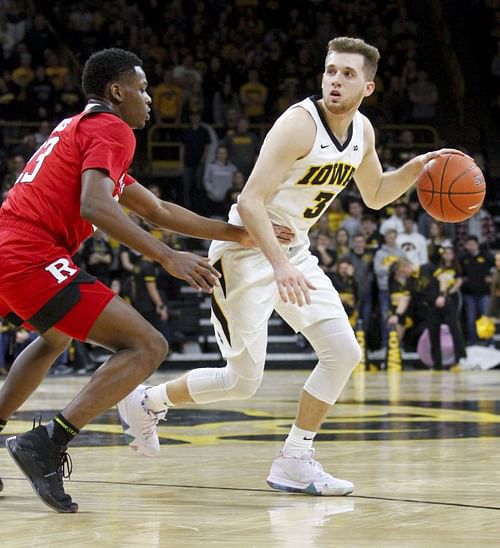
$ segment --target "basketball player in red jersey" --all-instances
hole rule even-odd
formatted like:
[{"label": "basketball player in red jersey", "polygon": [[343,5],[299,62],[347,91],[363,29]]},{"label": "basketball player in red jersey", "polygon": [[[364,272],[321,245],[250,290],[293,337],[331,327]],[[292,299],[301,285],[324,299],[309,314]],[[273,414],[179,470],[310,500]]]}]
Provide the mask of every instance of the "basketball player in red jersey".
[{"label": "basketball player in red jersey", "polygon": [[[74,338],[93,342],[115,352],[74,399],[48,425],[40,425],[29,432],[9,438],[6,443],[9,452],[43,502],[58,512],[77,512],[78,506],[64,490],[63,467],[67,460],[66,446],[83,426],[121,400],[156,369],[167,353],[167,342],[142,316],[105,286],[75,265],[71,257],[96,226],[117,240],[158,262],[165,270],[199,290],[210,292],[217,283],[218,273],[205,258],[171,249],[132,222],[120,207],[120,203],[155,225],[198,238],[230,240],[253,246],[246,232],[239,227],[201,217],[181,207],[159,200],[127,173],[135,152],[135,139],[132,129],[142,129],[149,117],[151,101],[141,60],[130,52],[114,48],[100,51],[90,57],[84,67],[82,84],[89,102],[82,113],[62,121],[26,165],[0,210],[0,316],[39,332],[40,336],[16,359],[0,391],[0,428],[38,386],[54,361]],[[287,229],[276,228],[283,241],[290,241]]]}]

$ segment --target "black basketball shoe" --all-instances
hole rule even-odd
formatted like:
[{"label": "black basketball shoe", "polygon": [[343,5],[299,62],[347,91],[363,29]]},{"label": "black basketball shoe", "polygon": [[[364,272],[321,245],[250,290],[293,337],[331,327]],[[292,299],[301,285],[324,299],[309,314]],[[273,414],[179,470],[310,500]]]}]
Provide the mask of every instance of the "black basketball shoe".
[{"label": "black basketball shoe", "polygon": [[30,483],[34,491],[45,504],[58,512],[65,513],[74,513],[78,511],[78,506],[64,490],[63,478],[69,478],[71,473],[71,461],[65,447],[59,447],[52,442],[45,427],[39,426],[23,434],[6,439],[6,446],[11,456]]}]

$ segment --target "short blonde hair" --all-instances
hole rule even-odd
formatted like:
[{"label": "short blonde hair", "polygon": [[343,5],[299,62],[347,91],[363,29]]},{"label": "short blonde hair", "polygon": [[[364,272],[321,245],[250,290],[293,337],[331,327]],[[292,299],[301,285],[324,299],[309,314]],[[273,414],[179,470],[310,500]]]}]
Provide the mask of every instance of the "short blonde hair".
[{"label": "short blonde hair", "polygon": [[363,69],[365,76],[368,81],[373,81],[377,71],[380,54],[377,48],[367,43],[363,40],[359,38],[347,37],[346,36],[333,38],[328,44],[328,51],[327,55],[332,52],[343,53],[356,53],[362,55],[364,59]]}]

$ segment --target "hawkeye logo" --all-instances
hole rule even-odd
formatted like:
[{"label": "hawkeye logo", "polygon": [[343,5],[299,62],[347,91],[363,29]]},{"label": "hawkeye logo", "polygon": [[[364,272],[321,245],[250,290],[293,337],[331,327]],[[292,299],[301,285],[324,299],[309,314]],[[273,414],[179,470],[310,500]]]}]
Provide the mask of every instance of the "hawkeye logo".
[{"label": "hawkeye logo", "polygon": [[337,162],[318,166],[311,166],[305,174],[296,184],[298,186],[335,186],[344,188],[349,183],[353,176],[355,169],[352,165],[341,162]]}]

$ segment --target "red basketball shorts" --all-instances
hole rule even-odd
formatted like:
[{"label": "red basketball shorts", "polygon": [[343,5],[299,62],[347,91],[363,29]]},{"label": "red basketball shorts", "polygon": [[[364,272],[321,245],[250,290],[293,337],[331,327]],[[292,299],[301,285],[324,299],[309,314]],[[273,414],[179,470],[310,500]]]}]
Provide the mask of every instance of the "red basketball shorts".
[{"label": "red basketball shorts", "polygon": [[23,324],[27,327],[42,333],[53,327],[74,338],[85,341],[92,326],[105,307],[115,295],[109,288],[81,269],[74,263],[67,250],[45,236],[42,229],[37,233],[31,232],[27,233],[12,227],[0,230],[0,316],[17,325]]}]

